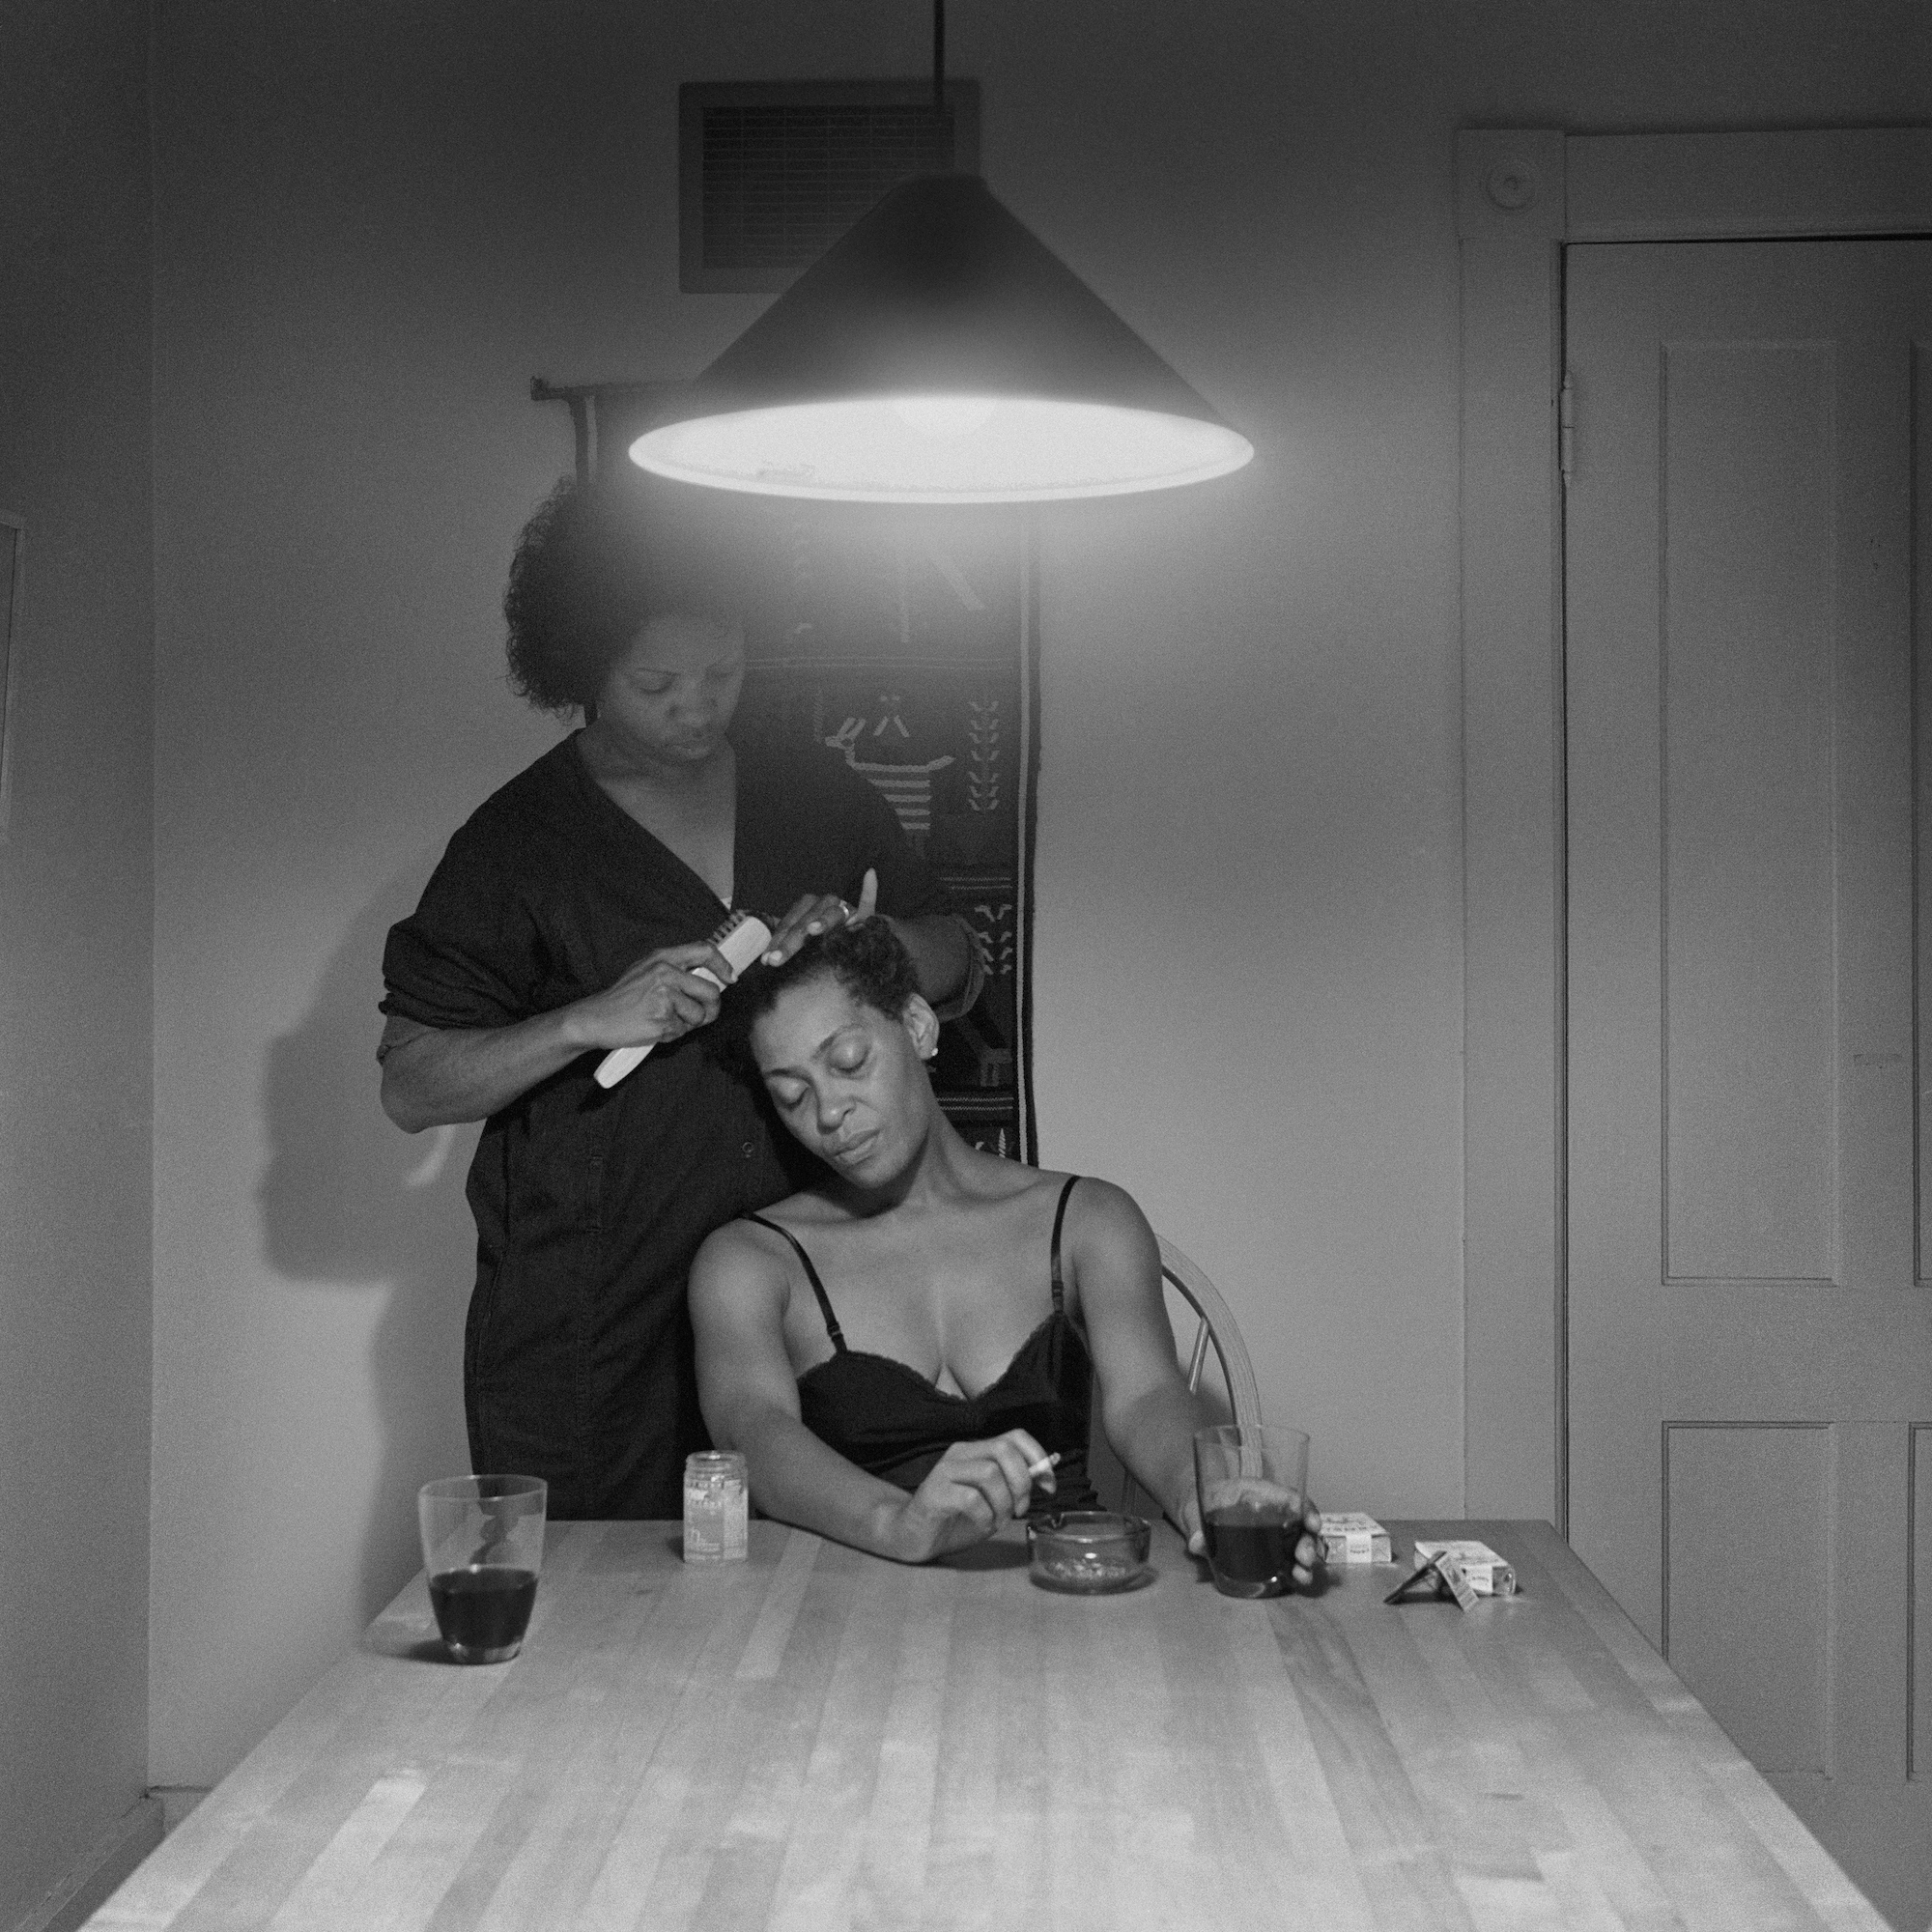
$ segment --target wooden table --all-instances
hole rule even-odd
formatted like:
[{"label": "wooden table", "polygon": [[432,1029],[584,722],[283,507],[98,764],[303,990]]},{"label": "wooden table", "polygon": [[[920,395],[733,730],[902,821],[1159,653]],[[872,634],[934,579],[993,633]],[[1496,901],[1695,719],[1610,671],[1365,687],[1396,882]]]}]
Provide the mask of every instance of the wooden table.
[{"label": "wooden table", "polygon": [[[1462,1612],[1451,1602],[1384,1606],[1399,1570],[1343,1569],[1321,1598],[1242,1604],[1216,1595],[1163,1527],[1152,1585],[1107,1599],[1054,1596],[1030,1585],[1022,1548],[997,1543],[950,1567],[906,1570],[773,1524],[754,1524],[749,1564],[686,1571],[669,1524],[553,1525],[530,1639],[511,1665],[463,1668],[441,1662],[421,1577],[91,1921],[98,1927],[468,1932],[468,1928],[912,1928],[1568,1927],[1885,1928],[1883,1922],[1547,1525],[1498,1522],[1435,1526],[1487,1539],[1517,1565],[1524,1594]],[[1396,1525],[1400,1554],[1430,1525]]]}]

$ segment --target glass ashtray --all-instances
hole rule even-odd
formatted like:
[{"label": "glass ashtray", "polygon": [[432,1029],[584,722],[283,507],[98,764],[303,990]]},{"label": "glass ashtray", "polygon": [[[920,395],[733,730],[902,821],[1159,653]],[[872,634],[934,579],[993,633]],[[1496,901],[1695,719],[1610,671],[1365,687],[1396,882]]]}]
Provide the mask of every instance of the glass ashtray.
[{"label": "glass ashtray", "polygon": [[1077,1594],[1099,1594],[1133,1589],[1152,1579],[1148,1563],[1151,1530],[1147,1519],[1105,1511],[1064,1511],[1027,1518],[1032,1582],[1047,1590]]}]

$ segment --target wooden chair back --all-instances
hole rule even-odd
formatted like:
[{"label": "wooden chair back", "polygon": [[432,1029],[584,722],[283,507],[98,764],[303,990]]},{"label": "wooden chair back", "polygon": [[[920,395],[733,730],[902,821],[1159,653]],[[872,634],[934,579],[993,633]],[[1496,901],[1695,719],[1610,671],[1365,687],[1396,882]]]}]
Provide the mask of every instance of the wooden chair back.
[{"label": "wooden chair back", "polygon": [[[1210,1348],[1216,1358],[1234,1422],[1246,1426],[1262,1422],[1259,1389],[1248,1352],[1231,1310],[1208,1275],[1173,1242],[1158,1236],[1164,1284],[1178,1295],[1183,1307],[1176,1313],[1178,1358],[1190,1391],[1199,1395]],[[1144,1492],[1112,1454],[1096,1412],[1091,1463],[1096,1488],[1107,1493],[1111,1472],[1118,1469],[1122,1511],[1133,1514]]]},{"label": "wooden chair back", "polygon": [[1218,1357],[1235,1422],[1242,1426],[1259,1425],[1262,1419],[1259,1388],[1249,1356],[1231,1310],[1206,1273],[1166,1237],[1158,1237],[1164,1280],[1179,1293],[1195,1316],[1195,1330],[1186,1356],[1185,1371],[1189,1392],[1198,1393],[1209,1345]]}]

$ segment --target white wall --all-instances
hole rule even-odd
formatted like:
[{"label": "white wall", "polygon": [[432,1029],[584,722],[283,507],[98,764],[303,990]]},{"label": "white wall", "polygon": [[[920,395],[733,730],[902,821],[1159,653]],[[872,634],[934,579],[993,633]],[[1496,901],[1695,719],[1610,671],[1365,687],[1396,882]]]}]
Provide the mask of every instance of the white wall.
[{"label": "white wall", "polygon": [[[408,1184],[425,1151],[381,1119],[372,1058],[380,944],[461,814],[550,739],[501,690],[496,601],[516,526],[570,455],[565,419],[526,400],[528,380],[690,374],[756,313],[757,299],[675,293],[675,90],[679,80],[917,71],[926,53],[923,9],[862,0],[814,8],[810,46],[774,2],[399,8],[384,0],[272,10],[203,0],[158,19],[157,494],[155,1776],[212,1778],[301,1690],[412,1567],[409,1492],[419,1476],[462,1465],[458,1338],[471,1254],[456,1152],[434,1179]],[[1405,0],[1308,10],[1239,0],[1189,11],[1159,0],[976,0],[949,15],[952,66],[983,83],[983,168],[994,189],[1258,442],[1251,470],[1188,496],[1057,513],[1042,537],[1044,675],[1037,1065],[1044,1158],[1122,1179],[1218,1281],[1243,1321],[1272,1412],[1311,1427],[1322,1497],[1391,1514],[1455,1513],[1462,1503],[1457,305],[1451,139],[1461,126],[1699,127],[1923,120],[1932,49],[1912,0],[1840,7]]]},{"label": "white wall", "polygon": [[11,819],[0,838],[0,1925],[12,1924],[138,1801],[146,1782],[151,1247],[151,639],[148,128],[144,9],[104,0],[68,0],[0,10],[0,505],[27,524],[26,579],[14,683]]}]

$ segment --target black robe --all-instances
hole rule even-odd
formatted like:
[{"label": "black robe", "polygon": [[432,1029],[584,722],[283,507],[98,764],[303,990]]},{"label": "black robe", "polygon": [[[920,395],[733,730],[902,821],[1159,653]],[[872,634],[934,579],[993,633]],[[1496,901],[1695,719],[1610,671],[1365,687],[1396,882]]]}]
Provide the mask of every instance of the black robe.
[{"label": "black robe", "polygon": [[[465,1395],[473,1468],[545,1476],[554,1518],[676,1518],[684,1456],[707,1444],[696,1400],[686,1278],[696,1249],[714,1228],[795,1191],[812,1166],[774,1119],[756,1082],[730,1049],[729,995],[722,1020],[657,1049],[611,1091],[593,1082],[601,1053],[586,1053],[486,1121],[466,1189],[478,1230],[477,1274],[466,1329]],[[573,734],[493,795],[453,837],[413,915],[391,928],[384,952],[385,1012],[442,1029],[507,1025],[602,990],[650,951],[707,938],[726,915],[704,881],[602,791],[583,765]],[[808,891],[857,899],[867,868],[878,871],[878,910],[903,919],[945,909],[944,893],[877,790],[830,753],[809,747],[781,760],[739,755],[734,903],[773,921]]]}]

